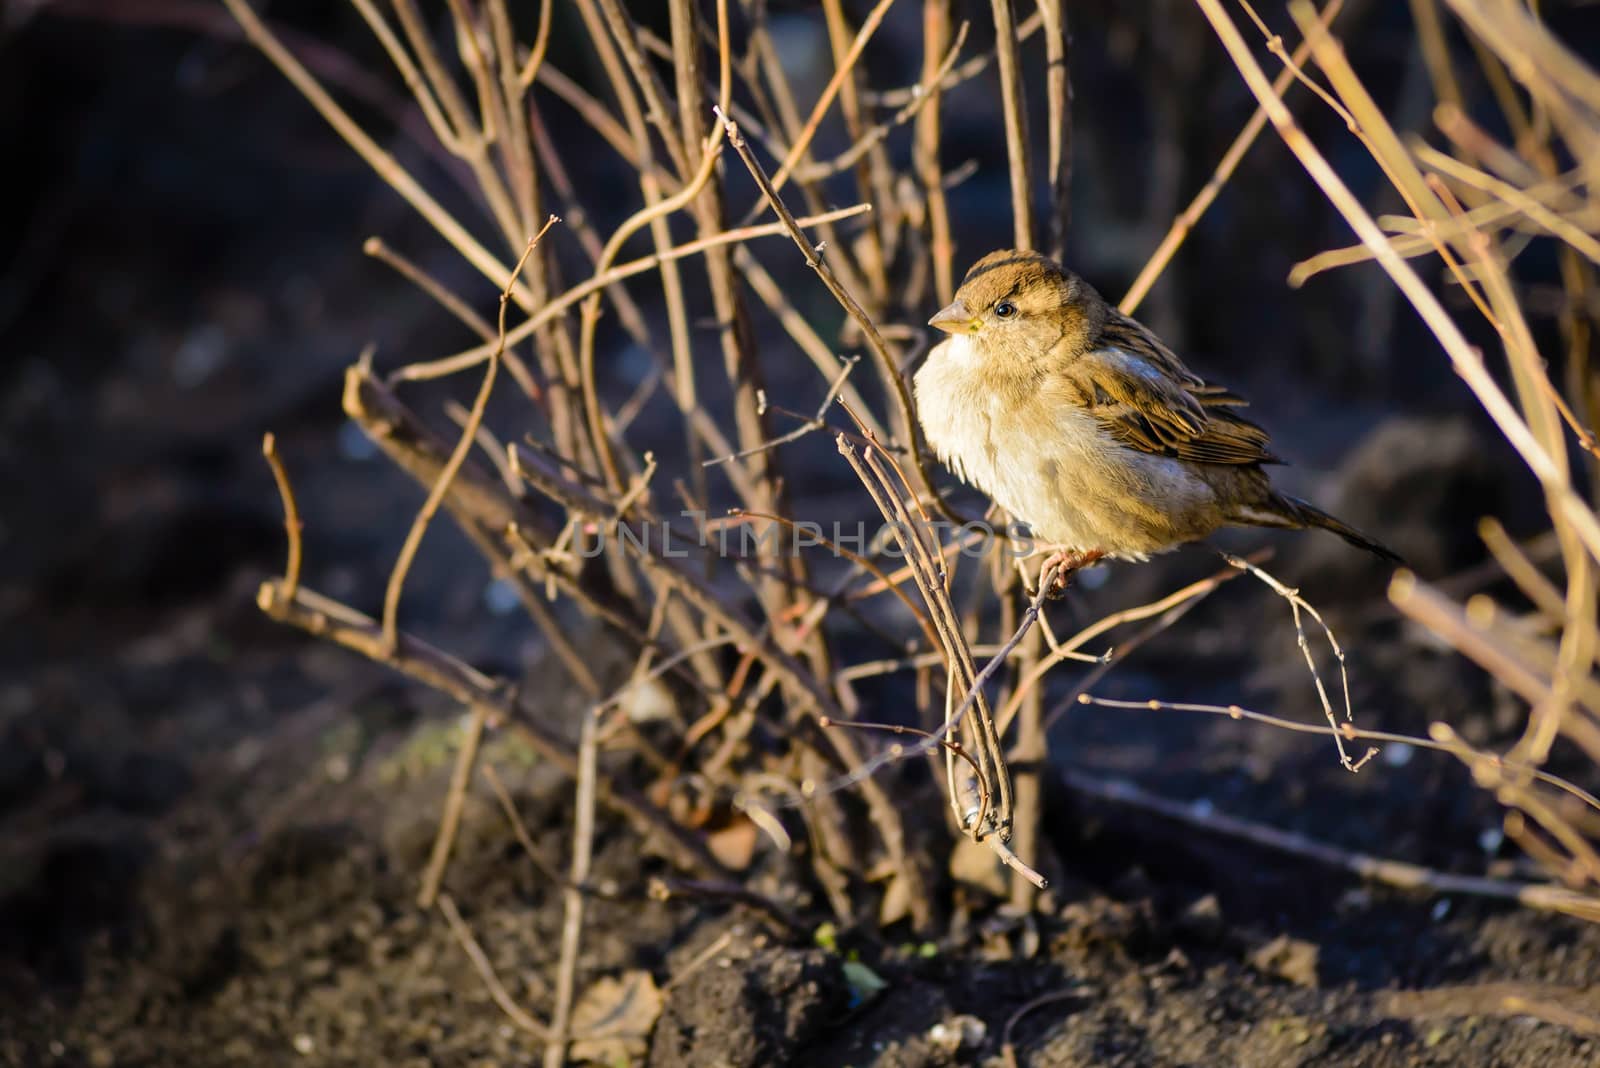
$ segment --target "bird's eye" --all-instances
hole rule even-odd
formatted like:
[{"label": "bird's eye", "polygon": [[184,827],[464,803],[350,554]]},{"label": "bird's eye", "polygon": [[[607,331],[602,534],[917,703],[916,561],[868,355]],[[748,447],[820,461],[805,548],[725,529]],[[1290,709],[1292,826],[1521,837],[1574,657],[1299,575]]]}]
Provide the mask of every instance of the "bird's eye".
[{"label": "bird's eye", "polygon": [[994,312],[997,317],[1001,319],[1009,319],[1013,317],[1017,314],[1017,309],[1015,305],[1008,301],[1002,301],[995,305]]}]

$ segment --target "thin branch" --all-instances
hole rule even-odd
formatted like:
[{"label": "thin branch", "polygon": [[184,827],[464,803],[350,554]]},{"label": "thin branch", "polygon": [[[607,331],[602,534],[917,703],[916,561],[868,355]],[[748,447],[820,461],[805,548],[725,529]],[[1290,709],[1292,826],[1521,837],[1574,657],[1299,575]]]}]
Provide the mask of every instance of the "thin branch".
[{"label": "thin branch", "polygon": [[1458,182],[1486,193],[1521,212],[1523,216],[1594,262],[1600,263],[1600,241],[1545,206],[1539,200],[1520,188],[1469,166],[1422,143],[1416,143],[1412,149],[1423,164]]},{"label": "thin branch", "polygon": [[[698,254],[709,248],[788,233],[788,222],[778,222],[741,228],[693,241],[613,267],[605,273],[576,284],[560,295],[551,299],[527,320],[511,329],[505,337],[508,346],[517,344],[590,294],[625,279],[657,268],[661,263]],[[409,365],[395,373],[395,380],[417,380],[441,377],[476,366],[487,358],[496,346],[482,345],[437,360]],[[871,205],[859,204],[792,221],[798,226],[812,226],[854,217],[872,211]]]},{"label": "thin branch", "polygon": [[[718,246],[708,251],[703,264],[715,314],[724,377],[732,390],[734,434],[742,450],[754,448],[770,434],[760,397],[764,376],[749,310],[742,296],[729,249]],[[679,123],[684,144],[691,146],[707,140],[722,144],[723,132],[708,112],[705,83],[702,74],[701,22],[695,0],[671,0],[669,10]],[[746,505],[759,508],[782,507],[782,481],[776,458],[759,453],[729,469],[742,471],[735,484]],[[691,206],[700,236],[712,236],[727,229],[724,183],[714,182],[703,189]],[[757,579],[757,595],[780,611],[791,593],[777,576]],[[803,576],[803,563],[793,560],[768,560],[776,569],[798,578]],[[721,51],[717,66],[731,77],[731,55]],[[691,470],[701,497],[705,497],[704,472]],[[720,51],[731,47],[724,31],[716,39]],[[732,86],[720,85],[716,104]],[[821,647],[809,642],[808,656]],[[691,464],[698,456],[698,449],[690,449]],[[680,377],[689,378],[687,366]]]},{"label": "thin branch", "polygon": [[[825,545],[834,553],[851,561],[866,572],[875,576],[904,604],[918,622],[931,644],[938,645],[938,638],[926,614],[910,597],[903,587],[903,583],[893,582],[874,561],[822,535],[816,535],[821,545]],[[795,520],[773,513],[760,513],[736,509],[733,514],[740,518],[764,519],[770,522],[776,522],[799,532],[799,525]],[[843,672],[840,677],[848,677]],[[928,654],[936,657],[940,654]]]},{"label": "thin branch", "polygon": [[821,246],[813,246],[800,228],[801,224],[786,206],[733,120],[719,112],[729,140],[744,162],[786,231],[805,257],[807,262],[866,337],[883,381],[891,390],[895,402],[896,434],[910,448],[919,479],[919,488],[943,502],[933,491],[931,480],[924,465],[921,430],[913,413],[913,402],[910,391],[876,325],[838,279],[824,258]]},{"label": "thin branch", "polygon": [[530,239],[501,294],[498,341],[490,356],[486,370],[466,426],[412,524],[390,576],[384,600],[383,623],[386,645],[392,652],[396,646],[398,606],[406,577],[427,528],[450,488],[451,483],[471,450],[478,427],[481,423],[506,343],[505,317],[512,286],[540,239],[558,219],[552,215],[538,233]]},{"label": "thin branch", "polygon": [[[770,200],[782,189],[805,155],[820,124],[854,67],[866,45],[876,31],[894,0],[879,0],[864,20],[842,62],[837,64],[835,72],[814,105],[811,113],[770,182],[770,189],[764,189]],[[718,112],[729,129],[730,137],[737,135],[737,128],[720,108]]]},{"label": "thin branch", "polygon": [[550,1029],[518,1005],[496,975],[492,963],[471,932],[449,894],[440,894],[438,901],[438,908],[496,1004],[515,1025],[542,1041],[550,1041]]},{"label": "thin branch", "polygon": [[553,884],[559,885],[565,883],[565,876],[558,872],[536,847],[524,823],[508,790],[491,763],[485,760],[480,767],[483,777],[489,784],[521,847],[540,874]]},{"label": "thin branch", "polygon": [[[826,412],[841,391],[850,373],[859,361],[859,357],[850,357],[843,361],[843,366],[830,385],[827,394],[815,414],[793,430],[746,450],[703,461],[702,466],[708,467],[721,465],[774,449],[797,440],[815,431],[827,429]],[[767,407],[764,392],[761,397],[762,408]]]},{"label": "thin branch", "polygon": [[1541,911],[1559,912],[1594,921],[1600,920],[1600,898],[1554,885],[1518,882],[1478,876],[1457,875],[1403,862],[1340,849],[1306,836],[1220,814],[1209,809],[1164,798],[1125,781],[1098,778],[1065,769],[1059,773],[1068,788],[1099,799],[1140,809],[1200,830],[1215,833],[1342,870],[1363,879],[1402,889],[1504,900]]},{"label": "thin branch", "polygon": [[270,468],[279,493],[284,513],[284,523],[287,539],[287,551],[283,582],[283,586],[287,596],[292,599],[299,585],[303,556],[303,523],[300,518],[296,499],[285,468],[277,452],[275,435],[269,432],[263,435],[262,452]]},{"label": "thin branch", "polygon": [[[487,343],[493,343],[497,337],[494,327],[459,296],[414,262],[393,249],[381,237],[371,236],[363,244],[362,249],[365,254],[387,265],[416,286],[480,337]],[[529,395],[537,398],[539,393],[535,392]]]},{"label": "thin branch", "polygon": [[1398,286],[1448,354],[1454,366],[1507,439],[1537,477],[1552,500],[1554,509],[1572,524],[1592,556],[1600,560],[1600,521],[1573,489],[1567,472],[1551,457],[1485,366],[1481,353],[1468,342],[1458,326],[1412,267],[1390,248],[1376,224],[1328,162],[1296,124],[1218,0],[1196,0],[1252,92],[1262,104],[1282,139]]},{"label": "thin branch", "polygon": [[[386,264],[411,282],[475,333],[487,343],[494,344],[497,334],[493,327],[457,294],[414,262],[389,246],[380,237],[372,236],[363,243],[364,253]],[[525,395],[538,404],[544,401],[545,391],[533,378],[521,360],[507,360],[504,364]]]},{"label": "thin branch", "polygon": [[[979,76],[995,62],[996,52],[992,50],[972,57],[963,63],[938,83],[941,91],[949,91]],[[887,91],[864,91],[862,97],[864,102],[877,107],[902,107],[911,102],[920,87],[920,83]],[[1043,20],[1041,12],[1033,11],[1016,28],[1016,41],[1020,44],[1029,40],[1042,28]]]},{"label": "thin branch", "polygon": [[[902,476],[898,484],[888,476],[874,445],[859,454],[842,434],[836,439],[841,453],[847,459],[888,524],[907,561],[940,639],[952,685],[947,688],[946,716],[941,735],[957,730],[968,706],[975,704],[974,725],[970,728],[981,773],[998,800],[993,818],[994,828],[1003,837],[1008,834],[1012,812],[1010,781],[986,696],[973,680],[978,677],[964,634],[950,601],[944,559],[928,542],[928,517],[923,513],[920,525],[911,516],[906,503],[909,490]],[[954,779],[948,784],[951,804],[959,826],[977,838],[989,833],[990,827],[972,825],[973,807],[959,784]],[[952,708],[951,696],[956,689],[965,689],[968,701],[957,714]],[[989,666],[1004,662],[1001,656]]]},{"label": "thin branch", "polygon": [[249,38],[303,95],[346,142],[443,237],[489,280],[502,288],[509,287],[521,306],[532,307],[535,301],[531,291],[517,283],[500,260],[488,251],[402,167],[351,118],[259,18],[246,0],[223,0]]},{"label": "thin branch", "polygon": [[[594,356],[595,332],[599,316],[601,293],[596,288],[585,301],[581,312],[580,353],[580,385],[591,437],[601,460],[601,470],[613,490],[620,489],[622,481],[611,443],[611,434],[601,411]],[[705,145],[699,168],[678,193],[650,204],[636,213],[619,226],[605,246],[595,266],[596,277],[604,274],[629,238],[643,228],[671,213],[679,210],[694,200],[710,178],[721,151],[722,140],[718,138]]]},{"label": "thin branch", "polygon": [[1479,522],[1478,530],[1480,537],[1498,565],[1532,603],[1553,621],[1560,622],[1565,618],[1565,605],[1563,595],[1509,535],[1497,520],[1486,517]]},{"label": "thin branch", "polygon": [[[1003,737],[1017,713],[1026,694],[1040,683],[1047,673],[1064,660],[1078,658],[1077,651],[1093,639],[1121,625],[1162,615],[1178,607],[1205,597],[1225,583],[1238,576],[1239,571],[1231,567],[1188,585],[1162,598],[1144,605],[1111,613],[1090,624],[1066,641],[1061,643],[1022,676],[1004,707],[996,717],[997,728]],[[1091,662],[1109,665],[1113,654],[1109,651],[1101,657],[1087,657]]]},{"label": "thin branch", "polygon": [[1047,70],[1048,141],[1048,175],[1054,195],[1051,223],[1051,256],[1059,261],[1065,258],[1066,244],[1071,218],[1073,95],[1069,65],[1070,33],[1062,0],[1038,0],[1038,11],[1044,17]]},{"label": "thin branch", "polygon": [[460,135],[445,118],[439,107],[438,99],[388,22],[378,10],[372,0],[350,0],[400,72],[403,81],[411,91],[431,129],[447,151],[459,157],[465,156],[465,148]]},{"label": "thin branch", "polygon": [[913,90],[911,99],[888,119],[867,129],[845,150],[829,160],[815,162],[796,170],[794,176],[798,181],[813,182],[825,179],[852,167],[873,148],[882,143],[893,130],[915,119],[939,98],[938,84],[955,65],[971,25],[963,20],[957,32],[956,37],[937,67],[925,74],[923,79]]},{"label": "thin branch", "polygon": [[539,21],[534,42],[526,61],[518,75],[518,80],[523,90],[531,87],[540,72],[547,52],[551,27],[552,0],[541,0]]},{"label": "thin branch", "polygon": [[[953,758],[959,758],[970,767],[979,790],[979,809],[976,817],[972,822],[980,826],[985,824],[990,803],[990,794],[983,770],[968,751],[958,743],[947,738],[937,737],[930,732],[910,725],[868,722],[859,720],[839,721],[824,719],[819,723],[823,728],[837,727],[894,734],[910,734],[923,739],[928,748],[939,747]],[[890,747],[886,754],[893,760],[898,761],[907,755],[902,746],[895,745]]]},{"label": "thin branch", "polygon": [[[926,199],[935,293],[940,307],[953,301],[954,285],[953,268],[954,246],[950,230],[948,207],[944,193],[944,179],[940,150],[943,126],[941,108],[945,76],[933,77],[926,93],[927,103],[917,120],[913,162]],[[925,0],[923,22],[924,43],[923,66],[925,81],[934,69],[939,55],[949,37],[950,15],[950,0]]]},{"label": "thin branch", "polygon": [[[1226,717],[1235,721],[1248,720],[1291,732],[1323,736],[1338,734],[1346,739],[1408,746],[1463,757],[1461,746],[1453,740],[1442,741],[1421,736],[1359,728],[1349,724],[1340,725],[1336,730],[1321,725],[1291,720],[1233,705],[1215,705],[1186,702],[1171,702],[1152,699],[1135,701],[1105,698],[1081,692],[1075,699],[1077,704],[1122,710],[1194,712]],[[1479,754],[1488,762],[1499,768],[1527,775],[1567,794],[1595,812],[1600,814],[1600,799],[1572,782],[1531,765],[1521,764],[1490,754]]]},{"label": "thin branch", "polygon": [[544,1068],[561,1068],[565,1061],[575,989],[585,905],[584,895],[579,888],[588,882],[592,862],[597,769],[597,718],[592,711],[586,711],[581,722],[578,761],[573,854],[569,885],[564,891],[564,916],[556,990],[556,1001],[550,1028],[553,1040],[545,1049]]},{"label": "thin branch", "polygon": [[997,40],[998,69],[1002,96],[1002,109],[1006,138],[1014,229],[1014,247],[1028,251],[1034,247],[1035,224],[1031,188],[1030,150],[1020,62],[1016,39],[1012,0],[991,0]]},{"label": "thin branch", "polygon": [[[848,22],[842,0],[822,0],[823,18],[836,67],[845,72],[840,83],[839,102],[846,133],[852,142],[863,141],[866,135],[855,64],[849,54],[855,43],[850,39]],[[892,256],[895,212],[874,216],[875,225],[868,228],[850,250],[862,273],[872,307],[879,310],[885,306],[889,295],[888,260]],[[897,200],[882,149],[872,145],[855,163],[854,170],[858,191],[862,199],[885,205],[894,205]]]},{"label": "thin branch", "polygon": [[489,714],[487,707],[477,703],[472,708],[459,740],[457,755],[430,858],[424,872],[417,897],[418,907],[425,909],[431,908],[437,897],[456,836],[468,789],[475,770],[481,739]]},{"label": "thin branch", "polygon": [[[781,286],[746,246],[737,246],[734,251],[733,261],[743,282],[750,287],[826,380],[832,380],[839,358],[795,305]],[[840,394],[851,407],[861,414],[869,428],[881,435],[882,430],[876,419],[867,411],[865,403],[852,383],[846,382]]]},{"label": "thin branch", "polygon": [[1344,749],[1338,721],[1318,670],[1302,625],[1301,612],[1310,616],[1322,630],[1338,662],[1341,682],[1346,723],[1354,723],[1345,655],[1334,633],[1316,609],[1299,594],[1298,590],[1289,588],[1272,575],[1253,563],[1228,553],[1220,553],[1229,565],[1251,574],[1290,604],[1297,641],[1315,685],[1322,708],[1331,728],[1341,764],[1347,771],[1356,772],[1374,754],[1369,752],[1359,760],[1353,762]]},{"label": "thin branch", "polygon": [[[490,725],[512,729],[542,756],[569,775],[576,775],[579,762],[570,747],[540,726],[526,719],[508,695],[508,687],[479,672],[447,653],[403,632],[393,654],[385,650],[380,623],[338,602],[302,587],[290,599],[280,581],[263,582],[257,594],[257,607],[274,620],[294,626],[388,666],[468,706],[481,702],[492,710]],[[613,781],[602,783],[601,798],[637,825],[670,846],[673,862],[691,873],[714,878],[728,878],[728,873],[697,838],[687,833],[657,807]]]},{"label": "thin branch", "polygon": [[[1142,302],[1180,247],[1216,198],[1267,123],[1267,109],[1259,104],[1243,128],[1226,150],[1212,175],[1190,203],[1174,220],[1166,234],[1120,302],[1119,310],[1130,316]],[[1272,83],[1272,92],[1279,98],[1286,92],[1294,78],[1293,70],[1286,66]],[[1320,17],[1323,26],[1330,25],[1343,6],[1343,0],[1329,0]],[[1302,64],[1310,53],[1310,40],[1303,40],[1293,53],[1293,64]]]}]

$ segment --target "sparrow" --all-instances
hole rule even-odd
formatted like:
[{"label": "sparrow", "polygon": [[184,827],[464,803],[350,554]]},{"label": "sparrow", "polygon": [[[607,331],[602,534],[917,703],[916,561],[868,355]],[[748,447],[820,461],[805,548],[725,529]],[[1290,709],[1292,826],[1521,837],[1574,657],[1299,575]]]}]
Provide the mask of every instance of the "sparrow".
[{"label": "sparrow", "polygon": [[938,459],[1059,550],[1051,559],[1065,573],[1104,557],[1136,561],[1206,537],[1225,525],[1327,530],[1391,563],[1402,561],[1384,545],[1307,502],[1275,491],[1263,466],[1282,462],[1269,451],[1268,433],[1238,413],[1246,400],[1195,375],[1152,331],[1107,303],[1089,283],[1041,254],[998,249],[973,264],[950,304],[928,322],[950,336],[934,347],[913,381],[919,422]]}]

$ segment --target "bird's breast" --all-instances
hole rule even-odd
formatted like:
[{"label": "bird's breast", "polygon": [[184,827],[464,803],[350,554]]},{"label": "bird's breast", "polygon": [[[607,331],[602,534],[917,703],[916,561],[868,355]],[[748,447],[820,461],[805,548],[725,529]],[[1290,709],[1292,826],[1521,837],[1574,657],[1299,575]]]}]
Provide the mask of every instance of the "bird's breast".
[{"label": "bird's breast", "polygon": [[1100,549],[1117,555],[1138,556],[1168,548],[1176,539],[1188,516],[1210,503],[1210,489],[1179,461],[1131,450],[1112,439],[1094,416],[1050,381],[1022,382],[998,376],[984,366],[968,339],[958,336],[937,346],[914,380],[920,421],[931,448],[958,476],[982,490],[1045,541],[1080,549]]}]

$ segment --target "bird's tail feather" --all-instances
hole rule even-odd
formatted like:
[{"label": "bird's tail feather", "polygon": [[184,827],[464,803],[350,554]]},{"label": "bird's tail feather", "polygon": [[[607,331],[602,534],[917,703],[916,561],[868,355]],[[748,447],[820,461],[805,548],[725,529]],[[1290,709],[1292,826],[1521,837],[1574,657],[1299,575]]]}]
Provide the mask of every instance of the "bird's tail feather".
[{"label": "bird's tail feather", "polygon": [[1357,529],[1305,501],[1284,495],[1277,495],[1271,500],[1267,509],[1251,508],[1241,513],[1238,521],[1252,525],[1294,528],[1314,527],[1324,529],[1336,534],[1349,543],[1394,564],[1403,566],[1406,561],[1391,549]]}]

